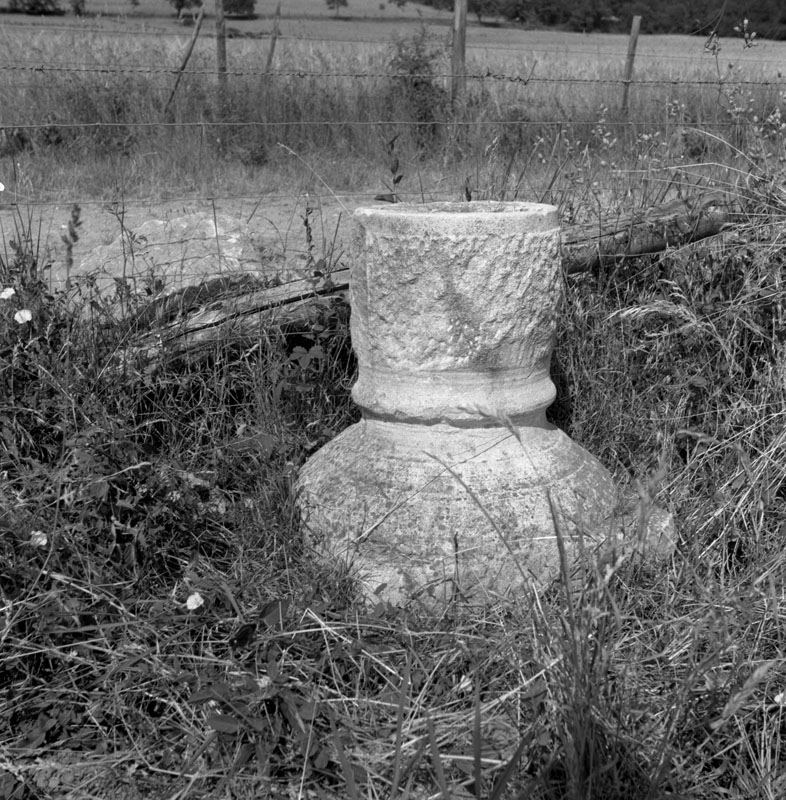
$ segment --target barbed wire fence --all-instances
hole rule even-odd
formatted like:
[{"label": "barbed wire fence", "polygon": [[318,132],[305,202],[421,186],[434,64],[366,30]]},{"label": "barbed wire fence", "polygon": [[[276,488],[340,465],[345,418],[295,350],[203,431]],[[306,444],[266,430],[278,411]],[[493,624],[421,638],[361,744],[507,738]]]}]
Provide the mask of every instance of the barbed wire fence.
[{"label": "barbed wire fence", "polygon": [[[188,131],[286,130],[314,128],[340,130],[348,126],[371,131],[429,127],[491,131],[501,126],[550,128],[559,131],[577,124],[566,116],[525,113],[526,107],[511,108],[507,114],[470,119],[452,118],[422,120],[380,116],[369,119],[354,118],[274,120],[236,118],[203,120],[127,119],[115,121],[27,120],[13,116],[13,103],[0,116],[0,157],[13,154],[3,151],[3,141],[18,131],[28,136],[56,129],[60,132],[90,132],[159,130]],[[168,93],[177,76],[217,82],[221,76],[241,80],[290,81],[296,88],[298,81],[312,81],[328,87],[343,82],[388,81],[404,76],[409,81],[433,81],[448,86],[456,76],[447,71],[411,72],[399,77],[392,70],[364,70],[264,69],[256,66],[230,67],[225,71],[205,65],[182,69],[162,63],[136,64],[111,63],[95,64],[65,54],[61,60],[45,63],[33,57],[11,61],[0,56],[0,87],[5,83],[9,90],[23,92],[38,87],[51,76],[73,77],[75,83],[84,77],[121,80],[125,76],[141,76],[153,79],[152,92]],[[718,92],[726,89],[723,79],[699,77],[648,77],[559,75],[539,76],[532,68],[507,72],[489,68],[482,70],[468,70],[459,77],[470,87],[508,86],[522,89],[541,88],[548,92],[554,88],[584,91],[590,86],[604,87],[621,99],[624,90],[638,91],[679,89]],[[226,192],[168,195],[167,204],[188,204],[202,208],[206,214],[215,213],[217,203],[259,204],[260,195]],[[63,199],[13,198],[31,208],[66,209],[71,202],[84,207],[108,207],[112,202],[88,196]],[[756,80],[735,76],[734,91],[765,91],[786,97],[786,79],[778,76]],[[632,116],[602,119],[603,127],[613,132],[634,131],[643,126]],[[375,191],[338,192],[331,189],[328,194],[339,203],[375,200]],[[674,115],[661,119],[660,125],[666,139],[686,126],[685,118]],[[703,129],[721,134],[738,123],[734,120],[702,120]],[[274,203],[304,199],[301,192],[280,192],[265,194],[265,202]],[[122,203],[127,207],[150,205],[154,198],[122,195]],[[621,69],[624,55],[620,50],[603,53]],[[689,56],[673,55],[675,61],[680,64]],[[312,41],[298,37],[281,37],[293,41]],[[777,60],[762,59],[762,63],[777,65]],[[562,52],[547,47],[537,52]],[[652,55],[643,53],[638,56],[642,61]],[[598,51],[589,49],[587,54],[597,55]],[[182,37],[180,33],[167,34]]]}]

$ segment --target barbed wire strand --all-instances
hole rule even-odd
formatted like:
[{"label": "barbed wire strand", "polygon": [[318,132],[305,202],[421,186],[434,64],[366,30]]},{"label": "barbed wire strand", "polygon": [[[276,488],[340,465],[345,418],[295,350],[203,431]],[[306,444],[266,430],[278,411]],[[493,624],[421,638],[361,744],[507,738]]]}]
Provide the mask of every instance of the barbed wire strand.
[{"label": "barbed wire strand", "polygon": [[[182,75],[249,77],[316,79],[352,79],[451,80],[455,77],[478,81],[488,80],[523,84],[538,83],[617,85],[632,84],[638,86],[710,86],[715,88],[731,83],[735,86],[786,87],[786,77],[775,80],[737,80],[668,78],[628,80],[621,78],[540,77],[535,75],[509,75],[487,71],[483,73],[467,73],[457,76],[446,73],[431,74],[426,72],[421,74],[386,72],[333,72],[296,70],[288,71],[244,70],[232,69],[222,72],[215,69],[183,70]],[[175,76],[181,71],[174,67],[114,67],[110,66],[82,67],[69,67],[51,66],[39,63],[34,65],[0,64],[0,71],[23,71],[44,74],[52,73],[87,74],[163,74]]]}]

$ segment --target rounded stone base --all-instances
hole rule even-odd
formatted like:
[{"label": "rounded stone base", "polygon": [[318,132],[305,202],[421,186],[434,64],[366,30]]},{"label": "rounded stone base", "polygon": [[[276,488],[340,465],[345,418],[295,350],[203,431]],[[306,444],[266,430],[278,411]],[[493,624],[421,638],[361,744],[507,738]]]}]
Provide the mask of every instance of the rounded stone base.
[{"label": "rounded stone base", "polygon": [[315,454],[302,468],[298,483],[298,500],[302,521],[322,554],[347,562],[364,584],[368,593],[397,603],[425,593],[439,601],[477,596],[479,592],[503,595],[527,583],[545,587],[558,576],[560,561],[557,536],[561,536],[569,559],[580,545],[588,550],[604,542],[612,531],[617,492],[608,471],[592,456],[559,430],[546,424],[510,429],[502,426],[462,428],[445,424],[421,425],[370,419],[354,424]]}]

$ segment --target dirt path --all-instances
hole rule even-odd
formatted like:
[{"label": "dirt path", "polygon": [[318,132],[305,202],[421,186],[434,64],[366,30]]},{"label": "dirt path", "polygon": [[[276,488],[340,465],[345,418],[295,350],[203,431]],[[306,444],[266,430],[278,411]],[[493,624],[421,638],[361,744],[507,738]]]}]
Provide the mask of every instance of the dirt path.
[{"label": "dirt path", "polygon": [[[261,268],[296,270],[306,262],[308,246],[304,220],[307,204],[312,208],[309,216],[314,258],[321,258],[332,246],[336,254],[342,252],[351,212],[369,200],[358,197],[338,200],[332,196],[316,197],[312,195],[309,199],[273,197],[254,202],[247,200],[223,200],[214,202],[140,203],[128,204],[121,212],[99,202],[82,206],[80,216],[79,240],[73,249],[74,277],[94,270],[96,253],[111,253],[113,246],[118,248],[122,228],[132,234],[146,224],[156,220],[166,222],[191,218],[212,221],[213,217],[231,219],[253,244]],[[34,236],[47,251],[51,260],[50,285],[54,289],[63,287],[66,275],[66,248],[61,239],[72,211],[69,205],[17,209],[7,203],[0,206],[0,247],[16,235],[20,222],[32,224]],[[199,268],[204,276],[211,275],[210,263]],[[109,265],[109,274],[123,265]]]}]

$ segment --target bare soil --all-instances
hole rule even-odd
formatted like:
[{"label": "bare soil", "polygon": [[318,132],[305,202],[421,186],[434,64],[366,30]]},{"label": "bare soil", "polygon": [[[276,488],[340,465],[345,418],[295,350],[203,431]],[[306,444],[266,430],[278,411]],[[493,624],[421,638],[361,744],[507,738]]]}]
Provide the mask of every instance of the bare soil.
[{"label": "bare soil", "polygon": [[[368,203],[368,198],[342,196],[341,202],[331,195],[316,197],[312,195],[309,199],[278,196],[253,202],[246,200],[222,200],[209,204],[193,202],[130,203],[121,211],[99,202],[81,207],[80,214],[79,240],[73,249],[74,267],[72,275],[83,274],[89,266],[91,253],[116,241],[121,233],[121,221],[126,230],[132,232],[144,223],[153,220],[169,220],[195,215],[210,216],[214,213],[235,219],[245,227],[260,252],[260,259],[274,269],[283,268],[296,271],[298,264],[304,264],[309,253],[305,221],[307,201],[312,210],[309,216],[314,258],[321,258],[332,249],[336,257],[342,252],[350,215],[355,208]],[[34,237],[51,262],[50,282],[52,289],[63,288],[66,275],[66,250],[62,237],[71,214],[71,207],[65,204],[40,210],[20,208],[0,203],[0,241],[9,242],[20,224],[32,224]]]}]

